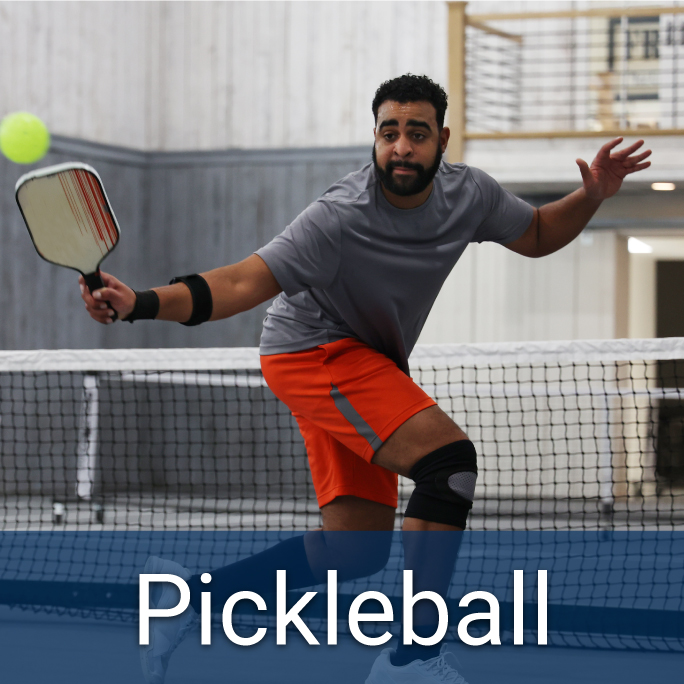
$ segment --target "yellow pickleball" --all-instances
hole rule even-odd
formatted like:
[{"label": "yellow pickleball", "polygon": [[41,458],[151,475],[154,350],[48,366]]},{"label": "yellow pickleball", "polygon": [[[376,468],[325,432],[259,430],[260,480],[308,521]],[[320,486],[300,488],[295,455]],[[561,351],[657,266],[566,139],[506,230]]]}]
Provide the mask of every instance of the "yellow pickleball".
[{"label": "yellow pickleball", "polygon": [[18,164],[29,164],[39,161],[47,152],[50,146],[50,134],[44,123],[36,116],[27,112],[15,112],[4,117],[0,123],[0,150],[5,157]]}]

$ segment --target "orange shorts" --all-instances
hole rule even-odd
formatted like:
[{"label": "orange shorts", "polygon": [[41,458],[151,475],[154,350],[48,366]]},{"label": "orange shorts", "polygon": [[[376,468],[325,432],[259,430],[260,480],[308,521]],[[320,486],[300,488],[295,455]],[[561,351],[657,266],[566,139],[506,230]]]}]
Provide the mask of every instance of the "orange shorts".
[{"label": "orange shorts", "polygon": [[350,495],[397,507],[397,475],[370,462],[383,443],[398,427],[415,414],[436,403],[387,357],[356,339],[348,338],[300,352],[261,356],[263,375],[274,394],[288,406],[297,421],[305,443],[319,506],[323,506],[339,496]]}]

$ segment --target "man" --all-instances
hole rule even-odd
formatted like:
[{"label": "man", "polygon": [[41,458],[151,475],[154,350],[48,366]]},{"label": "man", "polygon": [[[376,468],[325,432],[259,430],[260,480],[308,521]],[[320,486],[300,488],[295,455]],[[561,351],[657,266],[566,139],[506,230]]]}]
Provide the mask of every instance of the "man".
[{"label": "man", "polygon": [[[372,103],[375,118],[373,162],[332,186],[281,234],[246,260],[139,294],[105,273],[105,288],[90,295],[81,283],[87,310],[96,321],[110,324],[115,311],[122,320],[154,318],[192,324],[229,317],[278,295],[265,318],[261,347],[263,373],[271,389],[293,412],[304,438],[325,530],[392,530],[397,502],[397,472],[417,482],[405,513],[405,531],[464,530],[473,498],[477,473],[476,450],[465,434],[408,376],[408,358],[443,282],[470,242],[495,241],[524,256],[540,257],[561,249],[579,234],[603,201],[617,192],[625,176],[649,166],[650,150],[635,155],[643,140],[611,155],[621,138],[604,145],[591,165],[577,159],[584,186],[560,200],[536,209],[511,195],[480,170],[442,161],[450,133],[443,123],[448,100],[443,89],[426,77],[406,75],[381,84]],[[400,645],[397,651],[382,653],[367,682],[456,681],[454,666],[438,648]],[[325,560],[318,535],[311,533],[269,549],[261,560],[275,568],[287,552],[295,587],[313,584],[324,576]],[[162,640],[173,645],[155,654],[153,647],[142,660],[149,681],[162,682],[167,660],[185,625],[180,623]],[[251,558],[213,574],[226,593],[250,577]],[[181,566],[156,559],[147,571],[183,573]],[[434,618],[427,615],[419,625],[428,636],[434,632]],[[191,578],[191,595],[196,598],[200,585]]]}]

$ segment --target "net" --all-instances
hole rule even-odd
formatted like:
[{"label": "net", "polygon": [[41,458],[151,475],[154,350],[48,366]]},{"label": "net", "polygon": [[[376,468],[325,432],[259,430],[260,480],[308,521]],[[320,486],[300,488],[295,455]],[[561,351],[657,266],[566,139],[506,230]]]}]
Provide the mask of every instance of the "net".
[{"label": "net", "polygon": [[[170,556],[196,572],[221,566],[266,547],[281,535],[319,526],[320,518],[302,441],[294,419],[264,384],[256,348],[1,352],[0,356],[0,526],[5,533],[0,548],[0,603],[135,619],[136,576],[150,552],[160,555],[168,543]],[[542,559],[552,545],[577,571],[560,573],[550,592],[558,625],[553,643],[607,647],[682,650],[681,616],[684,580],[684,550],[679,532],[684,528],[684,360],[684,339],[667,339],[473,345],[418,346],[410,360],[412,376],[467,433],[478,449],[479,479],[469,529],[500,535],[466,538],[458,558],[455,587],[472,586],[491,575],[487,557]],[[397,542],[379,584],[399,588],[401,544]],[[220,532],[255,532],[237,553]],[[638,534],[636,553],[610,534]],[[411,495],[412,482],[400,480],[400,513]],[[577,531],[591,535],[567,546],[562,536]],[[59,586],[63,599],[46,598],[55,591],[39,589],[46,582]],[[612,607],[620,612],[597,620],[592,610]],[[503,600],[510,600],[510,587],[501,585]],[[127,532],[127,546],[123,554],[120,532]],[[538,539],[537,531],[562,534]],[[525,537],[505,537],[511,531],[527,533]],[[605,567],[620,577],[607,580]],[[590,613],[577,611],[578,600]]]},{"label": "net", "polygon": [[[270,391],[261,376],[257,349],[167,349],[10,352],[0,353],[0,523],[5,530],[94,529],[131,530],[224,529],[289,530],[316,527],[319,516],[302,440],[292,416]],[[684,371],[684,340],[672,339],[490,345],[418,346],[411,358],[412,376],[470,436],[478,449],[479,479],[469,527],[476,530],[675,529],[684,523]],[[400,512],[412,490],[412,482],[400,481]]]}]

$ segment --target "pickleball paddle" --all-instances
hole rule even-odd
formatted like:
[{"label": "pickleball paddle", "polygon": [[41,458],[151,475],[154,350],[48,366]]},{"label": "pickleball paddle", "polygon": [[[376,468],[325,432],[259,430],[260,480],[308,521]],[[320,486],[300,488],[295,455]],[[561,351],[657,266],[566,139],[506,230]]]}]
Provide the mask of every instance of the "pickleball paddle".
[{"label": "pickleball paddle", "polygon": [[36,170],[24,175],[17,181],[15,193],[18,204],[34,245],[39,255],[48,262],[76,270],[82,274],[90,291],[104,287],[99,268],[102,261],[117,245],[120,235],[119,227],[106,195],[101,179],[93,168],[83,163],[65,163]]}]

